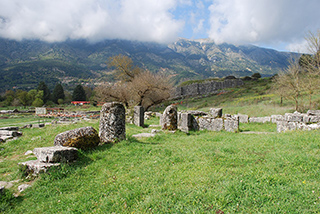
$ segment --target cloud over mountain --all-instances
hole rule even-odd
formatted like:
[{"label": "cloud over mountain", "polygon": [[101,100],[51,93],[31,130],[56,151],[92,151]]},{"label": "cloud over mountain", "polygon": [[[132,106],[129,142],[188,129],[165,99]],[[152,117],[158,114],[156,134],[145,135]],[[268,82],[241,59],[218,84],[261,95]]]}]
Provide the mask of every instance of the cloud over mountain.
[{"label": "cloud over mountain", "polygon": [[113,38],[145,41],[168,42],[175,40],[183,26],[183,21],[175,20],[172,15],[168,11],[176,7],[176,0],[170,0],[153,1],[145,0],[121,0],[119,1],[109,0],[29,0],[0,0],[0,36],[6,38],[19,40],[26,39],[38,39],[49,42],[62,41],[69,39],[87,39],[90,41],[97,41],[105,39],[115,39]]}]

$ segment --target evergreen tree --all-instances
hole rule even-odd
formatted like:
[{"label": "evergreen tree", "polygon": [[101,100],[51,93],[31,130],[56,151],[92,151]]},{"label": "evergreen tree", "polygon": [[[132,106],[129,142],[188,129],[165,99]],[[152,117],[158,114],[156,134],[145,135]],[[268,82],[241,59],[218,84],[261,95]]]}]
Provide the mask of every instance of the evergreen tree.
[{"label": "evergreen tree", "polygon": [[39,91],[43,91],[43,102],[45,103],[50,100],[51,96],[50,90],[49,89],[47,85],[42,81],[41,81],[38,86],[37,90]]},{"label": "evergreen tree", "polygon": [[53,100],[54,103],[59,104],[58,101],[60,99],[64,100],[65,98],[64,90],[61,84],[57,83],[59,84],[56,84],[55,88],[54,88],[52,96]]},{"label": "evergreen tree", "polygon": [[86,96],[85,91],[81,85],[80,84],[76,86],[73,92],[72,97],[73,101],[86,101]]}]

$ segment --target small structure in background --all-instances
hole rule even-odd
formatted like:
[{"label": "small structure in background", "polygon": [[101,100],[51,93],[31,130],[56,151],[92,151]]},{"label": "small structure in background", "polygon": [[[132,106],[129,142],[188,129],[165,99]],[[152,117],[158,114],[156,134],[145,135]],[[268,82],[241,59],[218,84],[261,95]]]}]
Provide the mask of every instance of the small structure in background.
[{"label": "small structure in background", "polygon": [[71,105],[72,104],[76,106],[80,106],[89,105],[90,103],[90,101],[71,101]]}]

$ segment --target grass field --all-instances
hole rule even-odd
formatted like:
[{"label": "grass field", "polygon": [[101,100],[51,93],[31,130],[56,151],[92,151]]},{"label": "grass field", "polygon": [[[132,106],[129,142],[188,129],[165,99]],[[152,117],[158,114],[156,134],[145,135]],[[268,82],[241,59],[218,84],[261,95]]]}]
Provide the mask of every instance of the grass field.
[{"label": "grass field", "polygon": [[[25,180],[16,163],[36,158],[23,155],[28,150],[38,147],[52,146],[55,135],[64,131],[86,126],[92,126],[98,130],[99,120],[69,125],[53,125],[40,129],[25,129],[21,138],[0,145],[0,181],[9,181],[22,179],[0,197],[0,210],[4,213],[216,213],[320,213],[320,131],[295,131],[284,133],[276,133],[276,124],[240,124],[240,133],[198,131],[187,134],[182,132],[171,133],[163,132],[152,138],[135,139],[131,136],[136,133],[151,132],[151,128],[142,128],[127,124],[127,139],[114,145],[103,145],[88,151],[81,151],[78,161],[70,165],[66,164],[57,169],[53,169],[33,180]],[[243,89],[234,89],[233,93],[223,95],[215,99],[211,97],[204,99],[191,99],[178,106],[179,109],[199,109],[206,110],[211,107],[223,106],[225,113],[244,113],[253,111],[250,116],[270,115],[272,109],[280,113],[293,110],[288,106],[278,107],[273,97],[256,98],[259,92],[242,93],[242,96],[234,95]],[[32,187],[19,194],[16,187],[22,183],[31,183]],[[147,126],[160,123],[157,117],[146,121]],[[19,197],[12,197],[13,192],[17,193]],[[255,133],[247,134],[248,130]]]}]

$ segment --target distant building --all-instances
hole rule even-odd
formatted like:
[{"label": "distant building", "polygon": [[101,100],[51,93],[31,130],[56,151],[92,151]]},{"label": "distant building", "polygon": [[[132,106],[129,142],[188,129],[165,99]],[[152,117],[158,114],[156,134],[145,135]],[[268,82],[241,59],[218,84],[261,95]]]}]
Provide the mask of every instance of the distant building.
[{"label": "distant building", "polygon": [[70,103],[76,106],[79,105],[80,106],[88,104],[90,104],[90,101],[73,101]]}]

